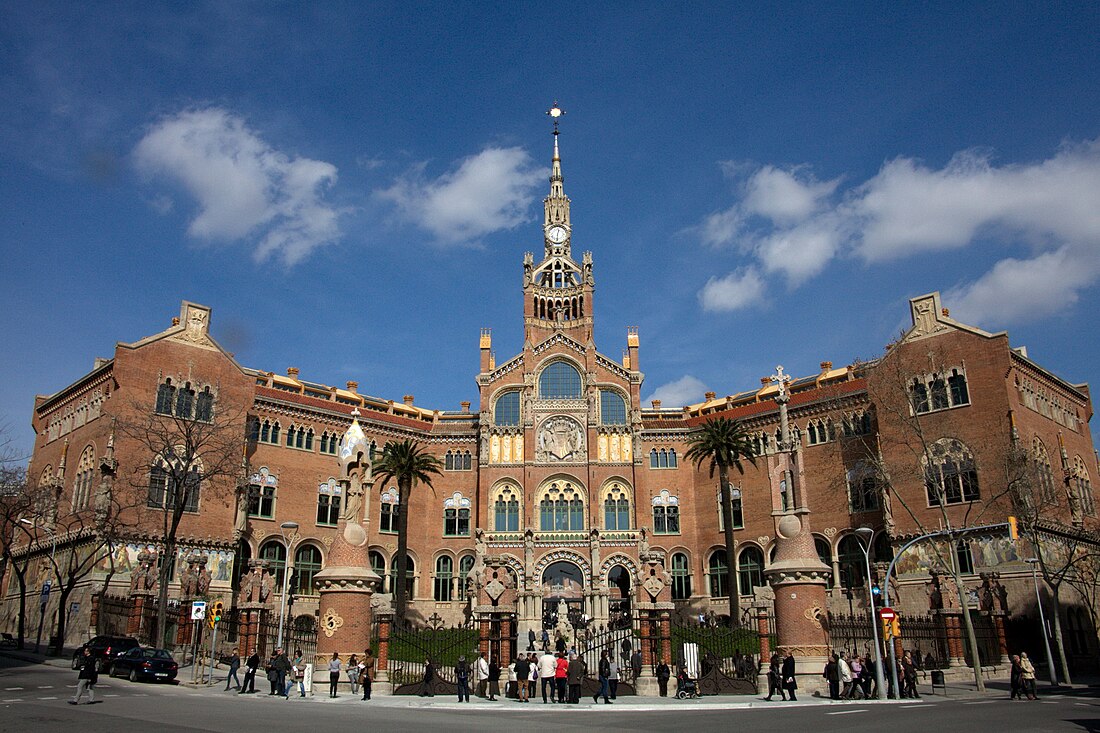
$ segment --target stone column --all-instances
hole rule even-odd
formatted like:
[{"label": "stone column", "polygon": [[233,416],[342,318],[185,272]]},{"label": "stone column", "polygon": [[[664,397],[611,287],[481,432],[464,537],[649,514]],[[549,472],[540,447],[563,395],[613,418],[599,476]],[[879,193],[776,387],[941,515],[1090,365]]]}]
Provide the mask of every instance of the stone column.
[{"label": "stone column", "polygon": [[513,617],[509,614],[503,614],[500,619],[501,639],[501,666],[507,666],[515,657],[515,650],[512,646]]},{"label": "stone column", "polygon": [[1010,663],[1010,656],[1007,643],[1006,626],[1006,612],[996,611],[992,613],[993,621],[997,636],[999,651],[1000,649],[1000,665],[1006,665]]},{"label": "stone column", "polygon": [[828,688],[820,674],[830,652],[829,636],[822,623],[827,611],[826,586],[829,569],[818,558],[808,523],[809,510],[797,509],[791,512],[778,512],[776,560],[765,573],[775,595],[776,630],[778,651],[782,655],[792,654],[795,658],[796,674],[799,691],[808,694]]},{"label": "stone column", "polygon": [[950,667],[966,667],[965,649],[962,630],[961,612],[957,609],[942,609],[939,613],[947,642]]},{"label": "stone column", "polygon": [[640,629],[640,634],[641,652],[644,671],[652,668],[656,665],[657,661],[653,659],[651,639],[654,624],[652,618],[651,611],[638,609]]},{"label": "stone column", "polygon": [[370,568],[366,530],[354,520],[342,520],[340,530],[329,556],[329,564],[314,576],[314,583],[320,594],[319,604],[320,618],[317,653],[319,659],[328,659],[334,651],[344,656],[352,653],[361,654],[370,644],[372,612],[371,598],[381,578]]},{"label": "stone column", "polygon": [[672,655],[671,636],[671,618],[668,609],[660,611],[659,623],[660,645],[660,656],[669,661]]},{"label": "stone column", "polygon": [[771,656],[770,628],[768,611],[767,607],[761,606],[756,608],[756,623],[759,640],[760,656],[761,664],[767,663]]},{"label": "stone column", "polygon": [[388,613],[379,613],[377,617],[378,621],[379,637],[377,641],[375,675],[375,682],[389,682],[388,660],[389,654],[390,632],[392,627],[392,615]]}]

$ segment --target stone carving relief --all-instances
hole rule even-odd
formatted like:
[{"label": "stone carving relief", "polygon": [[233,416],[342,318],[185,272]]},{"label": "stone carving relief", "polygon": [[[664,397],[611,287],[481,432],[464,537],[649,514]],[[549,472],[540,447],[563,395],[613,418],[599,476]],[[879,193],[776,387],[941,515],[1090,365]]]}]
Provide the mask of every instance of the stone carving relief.
[{"label": "stone carving relief", "polygon": [[343,626],[344,620],[338,614],[335,609],[330,607],[321,618],[321,625],[326,637],[331,638],[339,628]]},{"label": "stone carving relief", "polygon": [[138,556],[138,566],[131,573],[131,585],[130,590],[131,594],[138,593],[152,593],[158,590],[158,581],[156,568],[157,554],[148,552],[141,552]]},{"label": "stone carving relief", "polygon": [[536,444],[536,461],[543,462],[579,461],[585,458],[584,434],[581,425],[574,419],[561,415],[547,418],[539,427]]}]

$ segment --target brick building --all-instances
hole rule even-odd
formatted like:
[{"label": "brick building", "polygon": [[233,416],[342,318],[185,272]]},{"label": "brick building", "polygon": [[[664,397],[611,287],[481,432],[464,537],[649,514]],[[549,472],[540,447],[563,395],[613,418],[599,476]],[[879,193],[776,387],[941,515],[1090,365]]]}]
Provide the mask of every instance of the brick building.
[{"label": "brick building", "polygon": [[[445,464],[431,491],[419,487],[409,507],[399,507],[396,486],[374,484],[363,500],[361,523],[368,533],[370,562],[388,592],[395,581],[396,512],[409,511],[411,614],[460,621],[468,613],[465,578],[479,548],[505,558],[520,595],[517,620],[521,637],[561,602],[605,624],[630,615],[644,548],[661,551],[672,578],[672,597],[684,616],[724,612],[726,566],[717,478],[684,460],[689,435],[712,416],[736,417],[754,434],[758,462],[733,475],[736,558],[742,606],[767,601],[764,576],[774,551],[777,524],[796,491],[812,513],[818,555],[832,571],[828,603],[835,612],[866,608],[863,555],[852,529],[864,525],[880,530],[871,560],[885,561],[906,540],[950,521],[956,527],[1003,523],[1020,501],[1021,477],[1034,479],[1044,520],[1087,532],[1098,528],[1090,481],[1098,467],[1089,429],[1092,409],[1088,386],[1071,384],[1037,365],[1003,333],[991,334],[951,319],[936,293],[911,300],[913,326],[875,361],[839,367],[823,361],[819,373],[791,380],[789,413],[795,444],[792,470],[779,470],[777,383],[766,375],[759,386],[686,406],[641,405],[641,335],[628,328],[623,358],[607,357],[593,343],[595,277],[592,254],[576,259],[571,249],[572,226],[555,131],[550,191],[546,198],[541,261],[527,253],[522,264],[524,339],[522,352],[498,362],[489,329],[480,335],[479,403],[447,412],[363,394],[355,381],[338,388],[304,378],[295,367],[282,374],[241,366],[210,337],[211,309],[186,301],[167,330],[134,343],[118,343],[114,355],[58,393],[36,400],[33,422],[37,437],[28,475],[56,489],[61,510],[79,512],[92,504],[107,451],[119,467],[111,491],[136,496],[127,546],[116,549],[114,583],[124,585],[140,551],[157,546],[167,487],[138,442],[117,432],[111,417],[144,412],[199,419],[238,414],[245,491],[229,478],[205,479],[186,498],[179,560],[195,552],[208,556],[212,593],[229,601],[250,557],[271,560],[279,581],[289,558],[292,616],[313,617],[318,609],[312,576],[325,567],[343,505],[336,452],[354,414],[375,450],[394,439],[414,438]],[[965,538],[954,550],[966,583],[977,587],[987,571],[999,571],[1013,615],[1032,618],[1035,610],[1029,566],[1003,532]],[[929,609],[928,572],[937,555],[918,546],[899,563],[899,608],[916,613]],[[1061,616],[1074,650],[1084,655],[1096,646],[1090,615],[1069,598]],[[85,634],[92,593],[101,586],[90,581],[73,598],[72,639]],[[11,625],[13,584],[7,583],[5,621]]]}]

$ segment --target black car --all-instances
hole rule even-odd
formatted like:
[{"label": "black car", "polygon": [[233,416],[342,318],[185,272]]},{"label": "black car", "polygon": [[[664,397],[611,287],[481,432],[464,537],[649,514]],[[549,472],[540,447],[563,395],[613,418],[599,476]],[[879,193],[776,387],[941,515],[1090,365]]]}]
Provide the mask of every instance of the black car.
[{"label": "black car", "polygon": [[134,682],[145,679],[161,682],[173,682],[178,674],[178,665],[167,650],[161,649],[139,647],[131,649],[116,657],[110,666],[109,675],[113,677],[125,677]]},{"label": "black car", "polygon": [[139,646],[138,640],[132,637],[112,636],[96,636],[75,651],[72,661],[72,669],[79,669],[81,660],[85,648],[90,649],[92,655],[97,661],[97,670],[101,672],[105,671],[117,656],[129,650]]}]

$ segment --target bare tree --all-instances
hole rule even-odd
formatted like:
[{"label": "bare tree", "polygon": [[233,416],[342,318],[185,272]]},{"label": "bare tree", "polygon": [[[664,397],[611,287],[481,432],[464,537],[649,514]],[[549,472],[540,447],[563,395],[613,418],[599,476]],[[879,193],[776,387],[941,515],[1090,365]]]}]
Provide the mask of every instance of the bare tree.
[{"label": "bare tree", "polygon": [[135,457],[134,462],[124,468],[129,472],[130,484],[138,493],[145,492],[145,508],[159,516],[159,541],[163,555],[159,571],[156,629],[162,645],[167,644],[167,615],[168,587],[173,574],[178,548],[178,532],[185,513],[198,511],[200,496],[205,509],[219,505],[236,505],[237,487],[244,472],[245,428],[245,411],[216,401],[200,413],[189,404],[185,410],[177,403],[162,404],[158,399],[157,410],[150,405],[131,403],[123,413],[116,416],[118,432],[132,444],[125,455]]},{"label": "bare tree", "polygon": [[31,553],[23,551],[31,537],[28,526],[20,521],[32,515],[37,502],[22,470],[14,466],[4,466],[0,471],[0,557],[0,585],[9,571],[19,587],[16,637],[19,649],[24,647],[26,630],[26,577]]}]

